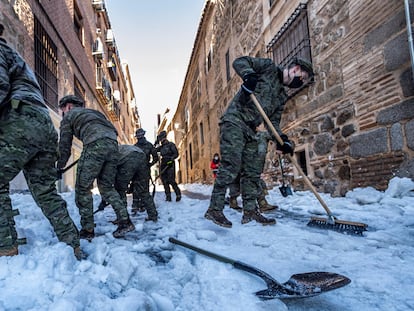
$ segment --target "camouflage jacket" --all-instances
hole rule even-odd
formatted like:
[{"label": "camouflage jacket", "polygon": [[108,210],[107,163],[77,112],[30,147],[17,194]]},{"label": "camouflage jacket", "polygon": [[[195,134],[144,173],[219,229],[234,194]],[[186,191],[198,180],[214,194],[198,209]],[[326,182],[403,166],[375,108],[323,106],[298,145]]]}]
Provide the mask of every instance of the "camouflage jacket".
[{"label": "camouflage jacket", "polygon": [[10,102],[13,99],[24,101],[46,107],[44,101],[40,87],[32,70],[26,63],[22,57],[3,40],[0,40],[0,111],[4,109]]},{"label": "camouflage jacket", "polygon": [[[236,59],[233,63],[233,67],[239,76],[243,78],[247,74],[256,73],[258,76],[258,82],[256,87],[254,93],[276,130],[281,133],[279,125],[281,117],[287,97],[282,81],[283,77],[282,68],[275,65],[271,59],[256,58],[245,56]],[[244,130],[251,131],[255,131],[256,127],[262,123],[263,119],[251,99],[245,92],[240,89],[231,102],[221,119],[222,122],[231,122],[240,126]]]},{"label": "camouflage jacket", "polygon": [[[138,142],[134,145],[140,148],[145,152],[147,160],[147,163],[150,165],[155,164],[159,159],[157,151],[153,144],[147,141],[145,137],[143,137],[138,140]],[[152,162],[151,160],[152,157]]]},{"label": "camouflage jacket", "polygon": [[119,145],[118,148],[119,152],[118,165],[121,165],[125,163],[128,158],[128,154],[129,155],[134,152],[138,153],[139,155],[140,153],[144,154],[144,151],[140,148],[135,145],[127,145],[123,144],[125,145]]},{"label": "camouflage jacket", "polygon": [[175,144],[174,143],[167,140],[166,140],[157,148],[157,152],[160,152],[161,158],[161,164],[164,164],[168,162],[168,161],[175,160],[178,156],[178,151]]},{"label": "camouflage jacket", "polygon": [[70,156],[73,136],[81,140],[84,146],[102,138],[109,138],[116,141],[117,139],[117,132],[115,128],[106,118],[101,112],[91,109],[76,107],[65,113],[60,125],[59,158],[57,168],[63,168]]}]

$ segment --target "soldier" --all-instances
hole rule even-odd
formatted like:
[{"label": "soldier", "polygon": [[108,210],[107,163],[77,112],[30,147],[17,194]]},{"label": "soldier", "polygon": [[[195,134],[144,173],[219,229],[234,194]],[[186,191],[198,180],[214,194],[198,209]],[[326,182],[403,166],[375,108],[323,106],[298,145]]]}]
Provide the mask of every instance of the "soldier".
[{"label": "soldier", "polygon": [[[258,142],[258,151],[256,159],[259,166],[264,169],[267,151],[268,143],[271,138],[270,134],[264,129],[258,128],[256,135]],[[266,186],[266,184],[262,178],[260,178],[259,184],[257,201],[259,210],[261,212],[268,212],[276,209],[279,207],[276,205],[272,205],[267,202],[266,197],[268,193]],[[241,212],[242,208],[238,205],[237,198],[240,194],[240,173],[234,182],[229,187],[229,207]],[[276,152],[280,152],[278,149]]]},{"label": "soldier", "polygon": [[[158,216],[153,199],[149,192],[148,187],[143,187],[146,181],[148,186],[148,174],[147,176],[148,165],[147,158],[143,150],[135,145],[119,145],[119,153],[116,177],[115,180],[115,188],[118,192],[125,205],[127,205],[127,198],[126,194],[131,181],[135,182],[134,190],[142,202],[142,207],[147,211],[148,217],[144,220],[148,221],[152,221],[156,222],[158,220]],[[106,201],[102,200],[99,206],[98,210],[103,210],[108,203]]]},{"label": "soldier", "polygon": [[[11,200],[9,196],[9,182],[22,170],[33,198],[51,224],[59,240],[74,248],[75,255],[79,260],[81,256],[79,233],[67,210],[66,202],[59,195],[56,189],[57,171],[55,165],[58,156],[57,149],[58,136],[51,119],[43,98],[41,89],[32,70],[18,53],[9,46],[4,39],[0,38],[0,162],[2,166],[0,170],[0,256],[10,256],[18,254],[18,246],[23,239],[18,239],[13,216],[18,215],[18,210],[12,210]],[[5,28],[0,23],[0,37]]]},{"label": "soldier", "polygon": [[170,185],[172,186],[176,195],[176,200],[177,202],[181,200],[181,192],[175,180],[175,160],[178,156],[178,151],[175,144],[167,140],[167,136],[165,131],[161,131],[157,138],[157,142],[161,144],[157,148],[157,152],[160,152],[161,158],[160,173],[166,196],[166,201],[171,201],[171,194]]},{"label": "soldier", "polygon": [[[142,196],[143,194],[146,198],[146,193],[149,193],[149,183],[151,178],[150,171],[151,166],[157,163],[159,159],[158,154],[156,149],[152,143],[146,140],[145,135],[146,131],[140,127],[136,132],[137,143],[134,145],[141,149],[145,153],[146,157],[146,166],[142,175],[140,175],[141,177],[132,181],[133,191],[133,200],[132,211],[136,213],[137,211],[144,212],[146,208],[145,200]],[[153,205],[153,199],[152,202]]]},{"label": "soldier", "polygon": [[[259,142],[256,135],[257,128],[263,121],[262,117],[249,96],[254,92],[275,128],[281,133],[279,126],[280,120],[287,97],[284,86],[291,88],[298,88],[314,75],[311,64],[303,59],[295,58],[288,67],[284,68],[276,66],[271,59],[257,58],[245,56],[236,59],[233,63],[233,67],[239,76],[244,80],[240,89],[233,99],[220,121],[220,143],[221,165],[214,184],[209,207],[205,214],[206,218],[221,226],[230,228],[232,224],[225,216],[223,212],[225,200],[225,193],[228,186],[233,183],[240,172],[241,179],[241,188],[243,203],[242,225],[253,220],[264,225],[276,224],[276,220],[266,218],[260,214],[256,207],[261,172],[262,168],[257,158]],[[285,143],[281,146],[277,143],[277,148],[283,152],[293,154],[293,145],[286,135],[280,134]]]},{"label": "soldier", "polygon": [[83,100],[73,95],[67,95],[59,100],[59,107],[62,111],[63,117],[60,127],[60,132],[59,151],[60,155],[57,165],[58,169],[63,169],[70,156],[73,136],[81,140],[83,144],[83,149],[78,164],[75,189],[75,201],[80,213],[81,219],[81,225],[80,238],[90,241],[94,238],[93,198],[91,192],[95,178],[97,181],[98,188],[103,199],[111,204],[115,211],[117,218],[118,227],[113,233],[113,237],[118,238],[123,237],[125,233],[136,229],[130,220],[126,205],[114,187],[118,161],[118,152],[117,131],[101,112],[91,109],[85,108]]}]

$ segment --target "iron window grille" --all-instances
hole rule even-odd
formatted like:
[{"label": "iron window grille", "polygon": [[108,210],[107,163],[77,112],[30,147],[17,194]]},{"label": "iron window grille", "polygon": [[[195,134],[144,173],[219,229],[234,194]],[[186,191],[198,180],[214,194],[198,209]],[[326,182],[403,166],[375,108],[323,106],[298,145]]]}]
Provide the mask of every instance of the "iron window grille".
[{"label": "iron window grille", "polygon": [[[288,65],[294,57],[300,57],[312,62],[311,53],[311,49],[307,11],[307,6],[305,3],[301,3],[274,37],[267,46],[267,53],[271,54],[274,62],[284,67]],[[299,89],[287,89],[287,93],[289,97],[293,97],[296,93],[314,81],[310,81]]]},{"label": "iron window grille", "polygon": [[56,112],[58,111],[58,66],[57,47],[51,39],[39,21],[35,16],[34,21],[34,39],[35,61],[35,74],[42,91],[42,94],[47,105]]}]

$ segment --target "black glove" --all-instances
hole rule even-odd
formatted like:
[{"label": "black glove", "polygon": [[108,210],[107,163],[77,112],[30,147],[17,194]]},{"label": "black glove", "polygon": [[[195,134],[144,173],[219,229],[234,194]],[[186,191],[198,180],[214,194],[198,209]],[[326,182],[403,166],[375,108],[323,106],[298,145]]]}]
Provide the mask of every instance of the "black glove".
[{"label": "black glove", "polygon": [[258,75],[254,73],[252,73],[244,75],[243,80],[244,81],[241,87],[242,87],[242,90],[246,92],[249,95],[253,93],[256,87],[258,80]]},{"label": "black glove", "polygon": [[287,135],[283,134],[279,136],[283,141],[283,145],[281,145],[277,140],[277,149],[280,150],[285,154],[289,153],[292,157],[293,156],[294,150],[294,146],[293,142],[288,139]]}]

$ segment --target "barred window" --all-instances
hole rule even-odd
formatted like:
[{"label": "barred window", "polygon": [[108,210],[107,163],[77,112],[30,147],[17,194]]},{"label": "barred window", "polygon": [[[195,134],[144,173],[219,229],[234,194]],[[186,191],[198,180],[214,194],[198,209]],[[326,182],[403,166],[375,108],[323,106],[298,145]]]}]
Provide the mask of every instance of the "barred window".
[{"label": "barred window", "polygon": [[41,88],[44,99],[48,106],[55,111],[58,111],[58,66],[57,47],[46,32],[39,20],[35,16],[34,21],[34,39],[35,61],[35,74]]},{"label": "barred window", "polygon": [[[267,52],[272,54],[273,59],[275,63],[284,66],[289,64],[293,57],[301,57],[311,62],[311,49],[309,31],[307,11],[307,4],[301,3],[295,10],[294,12],[267,46]],[[288,95],[292,96],[301,89],[291,90],[288,91]]]},{"label": "barred window", "polygon": [[73,14],[74,22],[74,29],[78,37],[82,44],[83,46],[84,42],[84,35],[83,18],[79,8],[75,0],[74,5],[74,16]]}]

